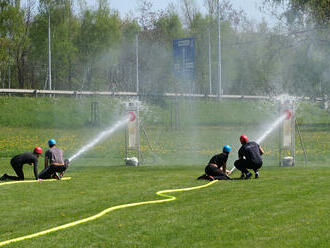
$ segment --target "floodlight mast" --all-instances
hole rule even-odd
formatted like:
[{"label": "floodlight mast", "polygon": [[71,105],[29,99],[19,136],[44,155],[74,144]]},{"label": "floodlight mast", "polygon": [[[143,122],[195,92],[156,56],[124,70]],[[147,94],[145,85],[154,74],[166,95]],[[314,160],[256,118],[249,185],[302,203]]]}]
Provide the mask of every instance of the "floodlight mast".
[{"label": "floodlight mast", "polygon": [[48,68],[49,84],[49,90],[53,89],[52,88],[51,69],[51,38],[50,21],[50,4],[48,7]]},{"label": "floodlight mast", "polygon": [[220,17],[220,0],[218,2],[218,74],[219,92],[219,97],[221,100],[222,92],[222,73],[221,56],[221,30],[220,26],[221,22]]},{"label": "floodlight mast", "polygon": [[209,74],[209,92],[210,96],[212,93],[212,70],[211,65],[212,67],[211,56],[211,36],[210,29],[208,29],[208,58]]},{"label": "floodlight mast", "polygon": [[136,92],[138,96],[139,94],[139,37],[137,32],[135,39],[136,37],[136,48],[135,46],[136,50]]}]

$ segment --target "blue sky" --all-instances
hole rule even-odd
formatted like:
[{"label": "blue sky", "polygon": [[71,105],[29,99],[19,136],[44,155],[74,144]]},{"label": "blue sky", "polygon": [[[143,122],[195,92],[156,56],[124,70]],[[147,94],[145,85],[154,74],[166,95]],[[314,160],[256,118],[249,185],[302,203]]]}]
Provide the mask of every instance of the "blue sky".
[{"label": "blue sky", "polygon": [[[267,20],[270,17],[260,12],[258,8],[262,5],[263,0],[229,0],[236,9],[240,8],[244,10],[250,19],[261,20],[264,16]],[[132,11],[137,10],[138,2],[142,0],[109,0],[111,7],[118,10],[123,17],[131,10]],[[169,3],[179,4],[180,0],[148,0],[153,3],[154,9],[165,9]],[[202,9],[204,9],[204,0],[195,0],[196,4]],[[88,4],[93,4],[97,3],[97,0],[88,0]]]},{"label": "blue sky", "polygon": [[[232,4],[235,9],[243,9],[247,15],[249,19],[253,19],[259,21],[260,21],[264,18],[269,21],[273,19],[269,15],[260,12],[258,8],[262,6],[263,0],[229,0]],[[117,9],[122,17],[124,17],[131,12],[133,13],[136,12],[138,5],[142,0],[108,0],[111,8]],[[154,10],[161,9],[166,9],[169,3],[173,3],[179,7],[180,0],[147,0],[152,2]],[[195,2],[201,10],[205,10],[204,4],[204,0],[194,0]],[[97,6],[97,0],[85,0],[89,6]],[[32,1],[36,2],[38,0],[20,0],[23,6],[28,2]]]}]

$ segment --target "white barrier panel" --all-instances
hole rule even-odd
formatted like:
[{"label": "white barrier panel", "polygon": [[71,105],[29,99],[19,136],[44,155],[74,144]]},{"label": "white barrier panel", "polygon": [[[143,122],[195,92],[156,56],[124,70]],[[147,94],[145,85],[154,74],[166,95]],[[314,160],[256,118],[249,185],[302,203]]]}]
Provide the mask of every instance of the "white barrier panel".
[{"label": "white barrier panel", "polygon": [[133,119],[132,117],[128,123],[128,148],[133,149],[137,149],[139,145],[138,134],[138,116],[136,112],[137,111],[131,111],[130,114],[130,116],[134,116]]},{"label": "white barrier panel", "polygon": [[290,149],[292,146],[292,129],[291,118],[289,119],[285,119],[283,122],[283,127],[282,144],[283,148],[285,148]]}]

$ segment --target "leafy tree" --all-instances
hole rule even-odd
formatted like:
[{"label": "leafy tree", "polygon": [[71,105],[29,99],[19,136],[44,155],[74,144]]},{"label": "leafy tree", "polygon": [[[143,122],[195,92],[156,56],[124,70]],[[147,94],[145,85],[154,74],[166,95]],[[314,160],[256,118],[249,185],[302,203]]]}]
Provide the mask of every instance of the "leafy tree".
[{"label": "leafy tree", "polygon": [[330,76],[330,46],[329,41],[330,33],[323,30],[316,29],[309,32],[303,32],[303,37],[300,36],[299,45],[297,45],[296,37],[291,38],[293,46],[286,50],[286,58],[283,73],[288,84],[288,87],[291,93],[295,95],[305,95],[315,97],[321,97],[329,94]]},{"label": "leafy tree", "polygon": [[[121,21],[117,12],[112,12],[107,4],[104,1],[100,0],[98,9],[94,11],[92,10],[86,10],[82,16],[80,29],[77,42],[77,46],[79,50],[80,60],[82,63],[82,71],[85,76],[82,80],[87,82],[87,88],[92,89],[102,89],[106,85],[108,85],[106,78],[101,76],[107,73],[109,66],[109,58],[108,56],[112,50],[110,49],[116,47],[119,43],[121,39]],[[117,60],[116,56],[114,56],[113,61]],[[113,52],[112,55],[116,55]]]},{"label": "leafy tree", "polygon": [[182,24],[178,15],[174,13],[168,13],[168,14],[160,16],[155,22],[155,29],[158,34],[159,32],[159,39],[166,41],[167,44],[171,44],[173,39],[180,37],[182,37],[182,35],[184,35]]},{"label": "leafy tree", "polygon": [[[232,45],[235,44],[238,37],[236,28],[245,18],[243,13],[235,11],[230,3],[226,1],[222,1],[220,6],[218,1],[211,0],[206,2],[207,7],[209,11],[209,15],[204,16],[200,13],[196,13],[189,28],[191,36],[196,38],[196,91],[204,94],[209,93],[209,82],[211,76],[212,90],[213,93],[219,92],[218,85],[219,69],[218,64],[219,60],[218,51],[218,40],[219,36],[218,31],[218,7],[220,7],[221,28],[221,48],[222,74],[222,79],[225,92],[229,93],[234,76],[237,70],[235,63],[235,56],[239,56],[236,49]],[[209,54],[208,56],[209,44],[211,51],[211,75],[209,75]]]},{"label": "leafy tree", "polygon": [[[195,37],[196,72],[194,90],[191,85],[181,90],[197,93],[209,93],[209,80],[212,79],[213,93],[218,92],[218,12],[221,20],[222,86],[225,94],[278,94],[283,92],[300,95],[316,96],[329,95],[330,61],[329,0],[316,1],[312,0],[263,0],[272,4],[289,3],[285,16],[288,23],[271,28],[265,23],[255,23],[248,21],[243,11],[234,9],[229,1],[203,0],[208,14],[201,13],[194,0],[181,0],[181,11],[172,4],[166,10],[152,11],[152,1],[144,0],[139,2],[137,18],[127,17],[123,21],[117,12],[110,8],[107,0],[98,0],[97,8],[87,8],[86,1],[78,0],[80,11],[74,10],[73,0],[40,0],[37,12],[32,17],[30,9],[19,9],[20,0],[1,0],[0,5],[0,80],[3,86],[8,83],[10,74],[13,87],[26,88],[43,88],[47,86],[48,70],[48,21],[50,16],[51,34],[52,70],[53,89],[136,91],[136,48],[138,44],[140,93],[160,93],[169,91],[173,88],[180,90],[172,76],[172,39],[188,37]],[[210,79],[209,70],[209,43],[211,50],[212,75]]]},{"label": "leafy tree", "polygon": [[[28,33],[28,25],[29,19],[25,19],[24,11],[19,8],[19,1],[13,1],[5,0],[0,2],[0,45],[0,56],[1,60],[0,67],[0,71],[4,74],[8,71],[13,77],[13,82],[18,81],[18,87],[23,88],[25,87],[25,79],[26,57],[27,49],[29,44]],[[10,72],[13,70],[13,73]]]},{"label": "leafy tree", "polygon": [[281,48],[285,42],[284,37],[270,30],[266,23],[262,23],[257,26],[255,31],[241,32],[239,35],[240,37],[236,47],[239,53],[235,58],[236,72],[233,79],[234,81],[231,91],[235,94],[264,95],[275,95],[282,92],[281,79],[280,74],[281,58],[284,54],[281,54]]},{"label": "leafy tree", "polygon": [[[305,13],[309,15],[319,23],[322,24],[329,24],[330,22],[330,0],[289,0],[289,4],[288,6],[290,10],[296,13]],[[286,0],[267,0],[264,2],[268,3],[272,3],[279,4],[286,2]]]},{"label": "leafy tree", "polygon": [[121,31],[120,47],[116,46],[116,50],[112,50],[115,55],[116,53],[116,60],[109,64],[107,74],[108,83],[107,88],[112,91],[135,91],[136,85],[136,77],[133,75],[136,67],[136,53],[135,49],[136,45],[136,35],[140,32],[140,27],[137,22],[137,20],[133,20],[126,18],[121,24]]},{"label": "leafy tree", "polygon": [[[147,73],[148,68],[152,68],[152,74],[147,80],[148,83],[145,83],[144,88],[147,91],[159,92],[167,92],[174,87],[175,87],[172,75],[172,46],[174,39],[181,38],[185,36],[185,32],[182,26],[179,16],[173,12],[169,11],[165,13],[162,13],[154,23],[154,29],[152,32],[153,37],[149,41],[145,40],[146,46],[144,46],[145,53],[145,69]],[[153,56],[148,55],[148,46],[153,47]],[[152,86],[153,82],[159,82],[159,86]],[[151,45],[150,42],[155,44]],[[148,61],[146,61],[147,57]]]},{"label": "leafy tree", "polygon": [[[286,11],[283,14],[287,22],[287,35],[290,40],[289,48],[285,46],[281,49],[287,52],[283,55],[286,59],[282,63],[283,80],[287,83],[288,87],[292,94],[312,96],[320,96],[329,94],[329,86],[330,82],[329,78],[330,56],[330,31],[329,27],[330,23],[330,0],[289,0]],[[266,3],[276,5],[287,2],[282,0],[267,0]]]},{"label": "leafy tree", "polygon": [[72,0],[67,0],[55,1],[41,0],[39,3],[39,13],[35,16],[30,35],[32,41],[31,54],[31,70],[33,75],[33,79],[39,81],[39,88],[45,88],[48,72],[48,25],[50,20],[51,39],[52,79],[53,82],[52,89],[70,89],[72,85],[74,65],[77,60],[77,50],[74,43],[76,39],[78,27],[78,22],[73,13]]}]

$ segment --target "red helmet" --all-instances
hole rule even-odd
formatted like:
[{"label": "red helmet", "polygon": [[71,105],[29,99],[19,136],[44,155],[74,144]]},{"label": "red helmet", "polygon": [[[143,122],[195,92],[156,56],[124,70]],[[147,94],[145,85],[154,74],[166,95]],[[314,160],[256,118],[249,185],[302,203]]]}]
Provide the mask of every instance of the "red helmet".
[{"label": "red helmet", "polygon": [[42,148],[40,147],[35,147],[34,149],[34,153],[38,154],[42,154]]},{"label": "red helmet", "polygon": [[240,140],[241,144],[249,142],[248,141],[248,137],[244,134],[240,136]]}]

